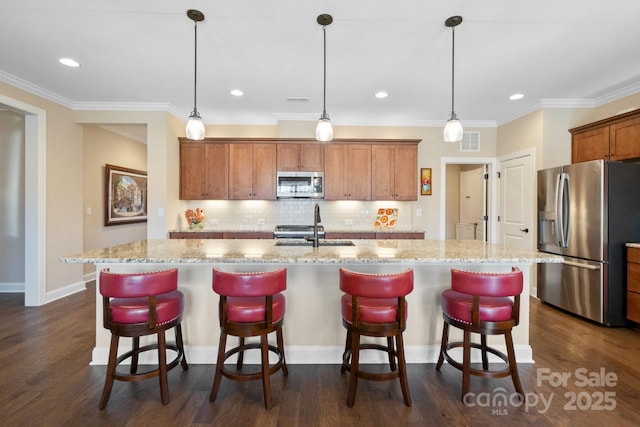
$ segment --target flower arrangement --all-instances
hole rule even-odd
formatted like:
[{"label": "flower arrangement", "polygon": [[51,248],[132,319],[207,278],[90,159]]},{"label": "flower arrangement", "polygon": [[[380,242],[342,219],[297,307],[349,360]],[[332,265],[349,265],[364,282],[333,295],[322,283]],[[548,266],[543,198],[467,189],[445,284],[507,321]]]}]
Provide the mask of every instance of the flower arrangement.
[{"label": "flower arrangement", "polygon": [[196,208],[195,210],[191,209],[187,209],[185,212],[185,217],[191,229],[196,227],[203,228],[205,216],[201,208]]}]

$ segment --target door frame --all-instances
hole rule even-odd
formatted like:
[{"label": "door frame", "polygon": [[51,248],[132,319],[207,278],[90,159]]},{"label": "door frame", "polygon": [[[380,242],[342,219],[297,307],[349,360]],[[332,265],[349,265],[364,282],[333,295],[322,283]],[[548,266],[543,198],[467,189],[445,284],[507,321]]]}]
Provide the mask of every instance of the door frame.
[{"label": "door frame", "polygon": [[[488,171],[489,177],[488,190],[487,214],[489,218],[487,222],[488,229],[487,242],[491,243],[495,243],[498,236],[497,231],[497,196],[498,194],[497,179],[491,179],[492,175],[497,171],[497,158],[475,157],[442,157],[440,166],[441,178],[441,184],[438,188],[446,189],[446,168],[448,164],[467,164],[488,165]],[[440,211],[439,240],[445,240],[446,214],[446,191],[441,191],[440,200]]]},{"label": "door frame", "polygon": [[25,276],[25,306],[38,306],[45,303],[46,277],[46,188],[45,180],[46,172],[46,111],[0,94],[0,103],[25,115]]}]

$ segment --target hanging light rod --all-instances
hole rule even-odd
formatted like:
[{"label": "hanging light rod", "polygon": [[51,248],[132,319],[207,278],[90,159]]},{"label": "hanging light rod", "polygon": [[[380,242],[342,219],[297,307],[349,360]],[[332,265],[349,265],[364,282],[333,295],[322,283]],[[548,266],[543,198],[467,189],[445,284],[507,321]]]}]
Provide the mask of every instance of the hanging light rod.
[{"label": "hanging light rod", "polygon": [[187,13],[188,18],[194,22],[194,106],[186,126],[186,137],[193,140],[202,140],[205,136],[205,127],[200,115],[197,110],[197,51],[197,23],[203,21],[205,17],[201,11],[193,9],[189,9]]},{"label": "hanging light rod", "polygon": [[454,107],[454,74],[455,68],[454,64],[455,50],[455,27],[461,24],[464,19],[460,16],[451,16],[445,22],[445,26],[446,26],[452,29],[452,61],[451,76],[452,74],[451,83],[452,87],[451,94],[451,114],[449,119],[447,122],[443,132],[444,142],[461,142],[463,135],[463,129],[461,124],[457,117]]},{"label": "hanging light rod", "polygon": [[332,23],[333,19],[331,15],[327,14],[322,14],[317,17],[317,23],[323,26],[324,53],[323,62],[324,62],[323,81],[323,111],[316,128],[316,140],[324,142],[333,140],[333,129],[328,115],[326,112],[326,27]]}]

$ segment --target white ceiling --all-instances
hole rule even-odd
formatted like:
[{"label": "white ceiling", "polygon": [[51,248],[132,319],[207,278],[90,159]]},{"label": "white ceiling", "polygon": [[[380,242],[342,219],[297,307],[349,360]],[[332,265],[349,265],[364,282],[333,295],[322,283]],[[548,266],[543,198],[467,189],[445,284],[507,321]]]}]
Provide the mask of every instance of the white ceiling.
[{"label": "white ceiling", "polygon": [[[201,10],[207,18],[198,25],[198,108],[206,123],[267,124],[283,120],[316,120],[322,111],[323,28],[315,20],[320,13],[330,13],[335,21],[327,28],[327,111],[335,125],[411,125],[444,123],[451,111],[451,31],[443,22],[452,15],[461,15],[465,21],[456,29],[455,109],[464,126],[489,126],[504,123],[543,106],[593,106],[640,90],[640,0],[488,0],[406,1],[370,0],[331,1],[269,0],[204,1],[154,0],[2,0],[0,10],[0,80],[22,87],[77,109],[164,109],[186,119],[193,106],[194,30],[185,10],[192,8]],[[59,57],[72,57],[83,65],[76,70],[58,64]],[[513,92],[524,92],[525,98],[517,102],[507,100]],[[228,94],[235,87],[246,93],[241,99]],[[373,96],[380,89],[390,94],[380,101]],[[286,100],[291,97],[309,99],[305,102]]]}]

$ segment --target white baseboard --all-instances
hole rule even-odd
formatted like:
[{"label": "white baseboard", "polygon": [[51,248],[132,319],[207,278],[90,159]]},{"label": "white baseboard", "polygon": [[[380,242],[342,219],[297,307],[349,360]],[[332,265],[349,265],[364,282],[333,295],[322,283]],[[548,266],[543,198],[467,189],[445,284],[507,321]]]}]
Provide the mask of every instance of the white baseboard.
[{"label": "white baseboard", "polygon": [[72,294],[82,291],[86,290],[86,284],[84,281],[80,281],[59,289],[46,293],[45,298],[45,304],[65,297]]},{"label": "white baseboard", "polygon": [[[344,347],[340,346],[285,346],[286,359],[288,364],[341,364]],[[405,358],[408,363],[437,363],[440,348],[438,344],[428,346],[405,346]],[[216,364],[217,347],[211,346],[186,346],[185,351],[188,364]],[[377,351],[362,351],[360,358],[360,363],[367,364],[373,364],[388,363],[385,353]],[[515,345],[516,359],[518,363],[534,363],[532,356],[532,348],[528,345]],[[107,365],[109,348],[105,346],[93,348],[91,365]],[[140,355],[140,364],[152,364],[157,363],[156,352],[150,351]],[[246,353],[244,361],[248,364],[260,364],[260,356],[258,350],[253,350]],[[481,363],[480,354],[473,351],[472,356],[472,363]],[[500,362],[501,360],[489,354],[489,363]],[[121,346],[122,353],[130,348],[124,346],[123,340]],[[505,350],[499,346],[494,347],[501,351]],[[451,355],[455,357],[456,353],[452,351]]]},{"label": "white baseboard", "polygon": [[22,283],[18,282],[12,283],[14,282],[3,282],[1,283],[0,284],[0,293],[24,293],[25,291],[25,284],[23,281]]}]

